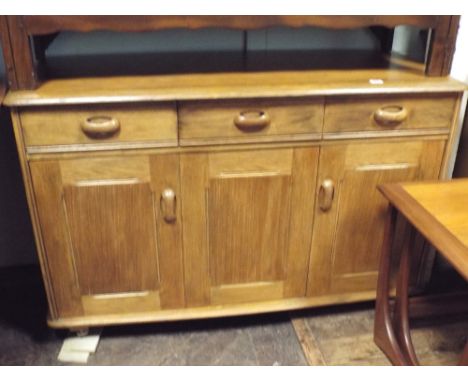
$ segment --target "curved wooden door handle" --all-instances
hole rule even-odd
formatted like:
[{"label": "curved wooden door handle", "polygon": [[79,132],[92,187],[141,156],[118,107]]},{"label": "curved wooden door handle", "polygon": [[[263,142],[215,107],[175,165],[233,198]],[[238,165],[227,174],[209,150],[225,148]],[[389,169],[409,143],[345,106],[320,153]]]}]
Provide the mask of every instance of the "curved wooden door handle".
[{"label": "curved wooden door handle", "polygon": [[84,133],[89,137],[95,139],[107,138],[114,135],[120,131],[120,125],[119,121],[115,118],[106,116],[93,116],[85,119],[81,124],[81,128]]},{"label": "curved wooden door handle", "polygon": [[269,114],[264,111],[258,111],[252,110],[254,111],[241,111],[234,119],[234,123],[236,127],[242,130],[249,131],[255,131],[260,130],[266,127],[270,124],[271,120]]},{"label": "curved wooden door handle", "polygon": [[320,209],[325,212],[329,210],[332,206],[333,201],[334,197],[334,182],[330,179],[325,179],[322,183],[319,190],[318,200]]},{"label": "curved wooden door handle", "polygon": [[160,207],[162,215],[164,219],[167,223],[172,223],[176,221],[176,196],[174,190],[167,188],[162,191],[160,202]]},{"label": "curved wooden door handle", "polygon": [[408,111],[405,107],[397,105],[390,106],[385,106],[378,109],[374,112],[374,118],[377,123],[384,125],[395,125],[401,123],[407,119],[408,115]]}]

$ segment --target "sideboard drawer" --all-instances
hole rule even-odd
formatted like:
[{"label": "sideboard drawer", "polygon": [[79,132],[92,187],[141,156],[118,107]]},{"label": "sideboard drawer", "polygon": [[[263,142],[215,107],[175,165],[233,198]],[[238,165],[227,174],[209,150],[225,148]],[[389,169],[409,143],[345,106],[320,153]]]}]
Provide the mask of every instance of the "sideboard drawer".
[{"label": "sideboard drawer", "polygon": [[452,95],[440,94],[431,95],[415,96],[410,95],[351,97],[328,98],[326,102],[324,122],[324,138],[343,137],[354,135],[359,132],[364,135],[399,134],[423,134],[427,129],[448,134],[455,110],[456,97]]},{"label": "sideboard drawer", "polygon": [[160,147],[177,146],[177,117],[175,103],[165,103],[163,104],[124,105],[102,105],[43,108],[32,108],[21,111],[20,115],[26,148],[29,153],[42,152],[81,151],[144,147]]},{"label": "sideboard drawer", "polygon": [[181,146],[259,142],[292,141],[315,140],[320,139],[323,121],[324,100],[320,97],[314,98],[288,99],[263,99],[216,101],[198,101],[181,103],[179,110],[180,142]]}]

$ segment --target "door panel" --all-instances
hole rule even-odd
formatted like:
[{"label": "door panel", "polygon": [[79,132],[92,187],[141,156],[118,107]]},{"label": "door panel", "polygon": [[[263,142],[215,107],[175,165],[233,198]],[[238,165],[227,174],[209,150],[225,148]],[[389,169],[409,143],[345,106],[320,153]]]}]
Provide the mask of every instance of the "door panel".
[{"label": "door panel", "polygon": [[286,297],[301,296],[305,294],[308,260],[313,219],[314,192],[318,154],[318,148],[280,149],[199,154],[183,154],[181,160],[181,171],[183,202],[185,272],[187,304],[193,306],[238,303],[280,299]]},{"label": "door panel", "polygon": [[208,216],[210,237],[209,244],[210,254],[217,254],[210,257],[211,278],[213,285],[236,284],[254,282],[260,280],[265,281],[282,280],[284,276],[284,255],[287,251],[290,201],[290,177],[283,175],[276,176],[263,176],[216,179],[210,181],[208,206],[210,212]]},{"label": "door panel", "polygon": [[[335,272],[343,277],[357,276],[361,273],[375,272],[378,267],[378,258],[374,255],[380,250],[380,241],[369,239],[383,237],[383,227],[380,223],[386,213],[386,203],[374,185],[399,181],[415,179],[417,172],[416,165],[407,164],[401,165],[400,164],[378,166],[368,169],[356,167],[354,171],[346,171],[341,181],[340,188],[345,191],[340,193],[340,198],[338,202],[339,217],[337,221],[336,237],[341,239],[335,241],[332,256],[334,260],[333,267]],[[365,205],[356,202],[362,197],[363,187],[369,187],[365,194]],[[349,253],[353,256],[334,256],[342,253]]]},{"label": "door panel", "polygon": [[317,210],[312,243],[308,289],[307,295],[320,295],[334,293],[346,293],[373,290],[376,285],[380,250],[387,204],[376,188],[378,184],[423,179],[436,179],[439,174],[440,165],[446,140],[406,141],[408,142],[366,143],[354,143],[322,147],[321,151],[318,190],[320,195],[320,185],[326,180],[334,182],[333,202],[328,210],[322,210],[318,204]]},{"label": "door panel", "polygon": [[34,161],[30,163],[43,239],[50,273],[55,285],[65,285],[65,290],[54,289],[54,296],[60,317],[99,314],[113,314],[140,311],[149,311],[169,307],[184,307],[180,216],[180,211],[176,212],[175,221],[166,222],[159,209],[161,194],[165,188],[172,188],[178,199],[179,195],[178,157],[174,155],[150,156],[84,158],[55,161]]},{"label": "door panel", "polygon": [[155,219],[151,192],[148,183],[120,183],[116,181],[109,185],[94,183],[88,185],[64,186],[64,201],[70,234],[81,293],[86,295],[156,290],[159,282],[155,234]]}]

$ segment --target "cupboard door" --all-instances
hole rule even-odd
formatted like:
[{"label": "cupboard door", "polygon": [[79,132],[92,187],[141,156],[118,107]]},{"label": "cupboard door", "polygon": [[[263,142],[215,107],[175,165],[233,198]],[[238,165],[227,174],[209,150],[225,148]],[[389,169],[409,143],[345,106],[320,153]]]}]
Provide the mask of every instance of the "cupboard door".
[{"label": "cupboard door", "polygon": [[347,293],[374,290],[376,286],[379,258],[387,204],[376,188],[377,184],[424,179],[438,179],[445,144],[445,140],[412,140],[403,142],[350,143],[323,147],[321,152],[317,194],[316,213],[311,252],[310,270],[307,295],[311,296],[336,293]]},{"label": "cupboard door", "polygon": [[48,268],[54,291],[54,299],[59,317],[139,312],[184,306],[180,219],[177,203],[179,194],[178,157],[174,155],[87,158],[50,161],[32,161],[30,166]]},{"label": "cupboard door", "polygon": [[305,295],[307,273],[313,218],[314,195],[318,157],[318,148],[282,149],[185,154],[181,155],[182,205],[184,223],[184,260],[187,304],[191,306],[216,305],[272,300]]}]

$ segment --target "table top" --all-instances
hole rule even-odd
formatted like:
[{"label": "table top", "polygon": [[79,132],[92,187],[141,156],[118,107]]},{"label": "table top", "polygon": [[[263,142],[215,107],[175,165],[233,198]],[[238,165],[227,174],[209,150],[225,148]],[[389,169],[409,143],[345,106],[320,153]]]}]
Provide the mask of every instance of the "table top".
[{"label": "table top", "polygon": [[379,189],[392,205],[398,209],[410,222],[458,271],[468,281],[468,178],[448,181],[426,182],[393,184],[379,185]]}]

